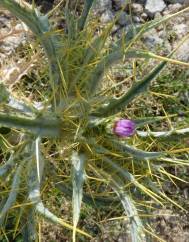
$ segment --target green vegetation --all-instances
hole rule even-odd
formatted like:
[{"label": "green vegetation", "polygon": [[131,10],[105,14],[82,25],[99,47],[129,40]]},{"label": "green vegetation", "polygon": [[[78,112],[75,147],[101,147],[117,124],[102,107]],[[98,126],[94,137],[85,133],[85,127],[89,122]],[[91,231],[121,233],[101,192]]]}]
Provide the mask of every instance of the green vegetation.
[{"label": "green vegetation", "polygon": [[[85,226],[80,226],[79,218],[87,218],[86,214],[91,212],[92,207],[104,210],[114,217],[122,216],[124,210],[124,219],[128,220],[132,242],[147,241],[154,234],[145,218],[155,207],[170,203],[182,210],[182,205],[164,192],[163,185],[165,181],[184,181],[170,172],[171,167],[188,167],[188,149],[187,145],[189,133],[188,120],[189,116],[188,101],[183,99],[187,84],[185,80],[187,73],[185,69],[189,64],[174,59],[175,48],[167,57],[156,55],[146,50],[138,49],[136,44],[145,32],[185,11],[151,21],[139,27],[131,29],[118,40],[112,43],[110,39],[111,32],[116,20],[103,28],[90,16],[93,0],[86,0],[80,17],[66,4],[64,14],[66,25],[64,30],[54,29],[49,22],[47,14],[44,16],[33,6],[11,0],[0,0],[0,5],[24,22],[36,37],[36,41],[32,40],[25,49],[29,63],[34,57],[37,62],[37,67],[29,78],[25,77],[17,83],[13,89],[1,82],[1,93],[0,117],[1,133],[0,137],[2,166],[0,166],[1,198],[0,209],[1,241],[36,241],[40,235],[40,222],[42,217],[64,227],[73,232],[73,241],[88,241],[94,236],[94,232]],[[112,130],[116,121],[125,117],[132,120],[136,123],[136,132],[132,137],[126,138],[117,137]],[[137,60],[139,64],[127,73],[129,81],[126,87],[114,80],[112,85],[112,73],[117,63],[130,67]],[[64,197],[72,199],[73,215],[73,221],[59,217],[60,213],[59,209]],[[28,92],[32,92],[34,96],[28,101],[21,101],[16,99],[16,94],[26,99]],[[182,72],[172,68],[173,64],[182,66]],[[149,62],[154,59],[159,63],[152,68]],[[179,115],[185,116],[179,121]],[[165,69],[168,63],[170,68]],[[85,204],[82,211],[82,202]],[[183,44],[184,38],[179,45]]]}]

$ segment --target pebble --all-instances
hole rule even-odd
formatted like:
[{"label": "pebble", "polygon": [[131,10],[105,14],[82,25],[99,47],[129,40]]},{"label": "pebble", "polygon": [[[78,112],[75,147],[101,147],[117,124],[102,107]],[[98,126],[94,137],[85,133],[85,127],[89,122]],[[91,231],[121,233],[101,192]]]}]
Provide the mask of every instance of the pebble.
[{"label": "pebble", "polygon": [[129,15],[125,12],[121,12],[120,16],[118,20],[119,25],[122,26],[128,25],[132,23],[132,19],[131,19],[130,15]]},{"label": "pebble", "polygon": [[106,10],[108,11],[103,12],[100,19],[102,23],[107,23],[113,20],[114,18],[114,16],[111,10]]},{"label": "pebble", "polygon": [[102,13],[106,11],[110,11],[112,8],[112,1],[110,0],[97,0],[95,6],[94,5],[95,11],[96,11],[100,13]]},{"label": "pebble", "polygon": [[155,13],[163,11],[166,7],[166,5],[164,1],[162,0],[147,0],[146,4],[145,5],[145,9],[149,16],[152,17],[156,14]]},{"label": "pebble", "polygon": [[133,3],[131,6],[132,13],[137,15],[141,15],[143,13],[144,9],[142,5],[142,4],[137,3]]},{"label": "pebble", "polygon": [[[189,39],[185,41],[179,48],[176,52],[175,57],[177,59],[181,61],[188,62],[189,60]],[[174,43],[174,47],[178,46],[176,45],[178,44]]]},{"label": "pebble", "polygon": [[163,43],[163,39],[159,37],[159,34],[156,29],[151,29],[151,30],[144,34],[143,37],[143,41],[145,42],[146,46],[150,48],[150,49],[154,48],[158,46],[161,46]]}]

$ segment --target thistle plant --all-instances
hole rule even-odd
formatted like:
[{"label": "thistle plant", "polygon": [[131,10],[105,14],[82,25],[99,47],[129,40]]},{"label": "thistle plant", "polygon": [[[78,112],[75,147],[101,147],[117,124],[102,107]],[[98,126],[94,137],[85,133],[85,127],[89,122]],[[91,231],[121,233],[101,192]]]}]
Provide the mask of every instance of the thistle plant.
[{"label": "thistle plant", "polygon": [[[150,199],[156,203],[161,205],[166,201],[172,202],[175,206],[181,207],[165,194],[153,174],[168,176],[163,164],[170,166],[175,164],[188,165],[187,157],[179,152],[160,150],[157,146],[155,150],[147,150],[147,146],[139,144],[152,140],[156,142],[173,142],[189,135],[189,127],[156,132],[145,129],[147,125],[161,122],[168,117],[148,117],[128,118],[124,117],[123,112],[139,96],[147,91],[152,82],[169,63],[188,66],[189,64],[173,59],[176,48],[166,58],[144,50],[137,49],[134,44],[141,38],[142,34],[177,15],[183,13],[186,9],[172,15],[155,20],[138,27],[133,27],[123,34],[121,38],[111,43],[109,38],[116,20],[99,30],[99,34],[95,34],[92,27],[96,21],[90,16],[94,0],[85,0],[81,15],[76,14],[69,6],[69,1],[66,5],[64,13],[66,25],[64,30],[53,29],[53,25],[49,23],[48,18],[51,14],[43,15],[35,8],[34,4],[31,6],[23,1],[9,0],[0,0],[0,6],[8,10],[25,24],[37,39],[33,48],[33,52],[44,50],[43,59],[48,66],[49,70],[46,80],[48,88],[43,92],[39,87],[41,96],[44,97],[42,102],[31,100],[27,103],[16,98],[13,91],[1,80],[1,100],[0,125],[10,129],[9,135],[1,135],[2,152],[3,160],[0,170],[1,187],[10,191],[1,194],[0,217],[0,224],[6,226],[11,218],[11,211],[15,205],[20,209],[18,215],[19,219],[15,221],[15,235],[19,230],[23,234],[25,241],[35,241],[37,237],[37,215],[72,230],[73,234],[73,241],[76,241],[76,234],[85,236],[86,241],[91,239],[90,231],[79,230],[78,225],[82,201],[92,206],[115,203],[121,203],[130,224],[130,233],[133,242],[146,241],[146,235],[147,231],[138,211],[137,197],[142,195],[146,199]],[[102,83],[107,81],[106,74],[114,65],[124,60],[130,63],[135,59],[155,59],[160,63],[140,80],[134,82],[128,91],[119,97],[114,97],[111,91],[103,95],[102,88]],[[48,176],[54,186],[72,199],[73,213],[73,226],[51,212],[44,204],[41,193],[44,185],[45,176]],[[92,194],[85,184],[91,184],[93,191],[96,185],[88,181],[90,176],[94,176],[99,182],[98,186],[106,186],[113,192],[107,198]],[[65,165],[65,172],[70,168],[68,174],[71,182],[61,180],[59,174],[59,166]],[[17,138],[13,145],[8,139],[11,135]],[[181,147],[182,153],[188,149]]]}]

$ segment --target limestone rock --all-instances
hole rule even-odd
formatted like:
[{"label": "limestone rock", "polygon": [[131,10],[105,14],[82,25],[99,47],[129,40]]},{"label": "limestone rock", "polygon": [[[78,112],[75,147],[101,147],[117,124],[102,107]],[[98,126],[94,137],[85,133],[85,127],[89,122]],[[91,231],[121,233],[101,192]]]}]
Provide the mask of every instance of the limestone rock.
[{"label": "limestone rock", "polygon": [[165,2],[162,0],[147,0],[145,7],[146,12],[150,15],[149,16],[153,17],[155,13],[160,12],[162,12],[166,6]]}]

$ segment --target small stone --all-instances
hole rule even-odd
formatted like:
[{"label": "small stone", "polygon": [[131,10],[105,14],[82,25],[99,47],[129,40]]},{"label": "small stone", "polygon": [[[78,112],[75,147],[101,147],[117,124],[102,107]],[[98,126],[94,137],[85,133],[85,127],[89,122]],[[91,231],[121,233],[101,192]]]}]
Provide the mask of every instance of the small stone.
[{"label": "small stone", "polygon": [[118,20],[119,25],[124,26],[131,24],[132,21],[130,16],[128,15],[126,14],[128,13],[122,12],[121,13]]},{"label": "small stone", "polygon": [[[180,46],[176,52],[175,56],[176,58],[177,59],[181,61],[188,62],[189,60],[189,39],[187,40]],[[175,48],[177,46],[176,42],[175,45],[173,47]]]},{"label": "small stone", "polygon": [[154,19],[156,19],[163,17],[161,16],[163,15],[159,12],[157,12],[156,14],[155,12]]},{"label": "small stone", "polygon": [[141,18],[138,16],[133,16],[133,22],[135,23],[139,23],[143,22]]},{"label": "small stone", "polygon": [[179,39],[184,36],[188,33],[188,25],[184,23],[182,23],[174,25],[172,29],[174,33]]},{"label": "small stone", "polygon": [[147,12],[150,17],[153,17],[155,13],[160,12],[161,12],[165,9],[166,5],[164,1],[162,0],[147,0],[145,7],[146,12]]},{"label": "small stone", "polygon": [[161,46],[163,43],[163,39],[159,37],[159,32],[158,34],[157,30],[153,29],[149,31],[143,35],[143,39],[146,45],[147,46],[151,49],[156,48],[154,47]]},{"label": "small stone", "polygon": [[97,0],[95,4],[94,8],[97,12],[102,13],[107,10],[111,10],[112,8],[112,4],[111,0]]},{"label": "small stone", "polygon": [[111,12],[113,11],[108,10],[103,13],[102,14],[100,19],[102,23],[107,23],[112,21],[114,17],[113,13]]},{"label": "small stone", "polygon": [[143,20],[147,20],[148,16],[144,11],[141,15],[141,17]]},{"label": "small stone", "polygon": [[141,15],[143,13],[143,9],[144,10],[142,5],[138,3],[133,3],[131,6],[132,13],[137,15]]},{"label": "small stone", "polygon": [[174,13],[178,11],[182,8],[182,4],[178,3],[174,4],[171,4],[168,6],[168,10],[172,13]]}]

